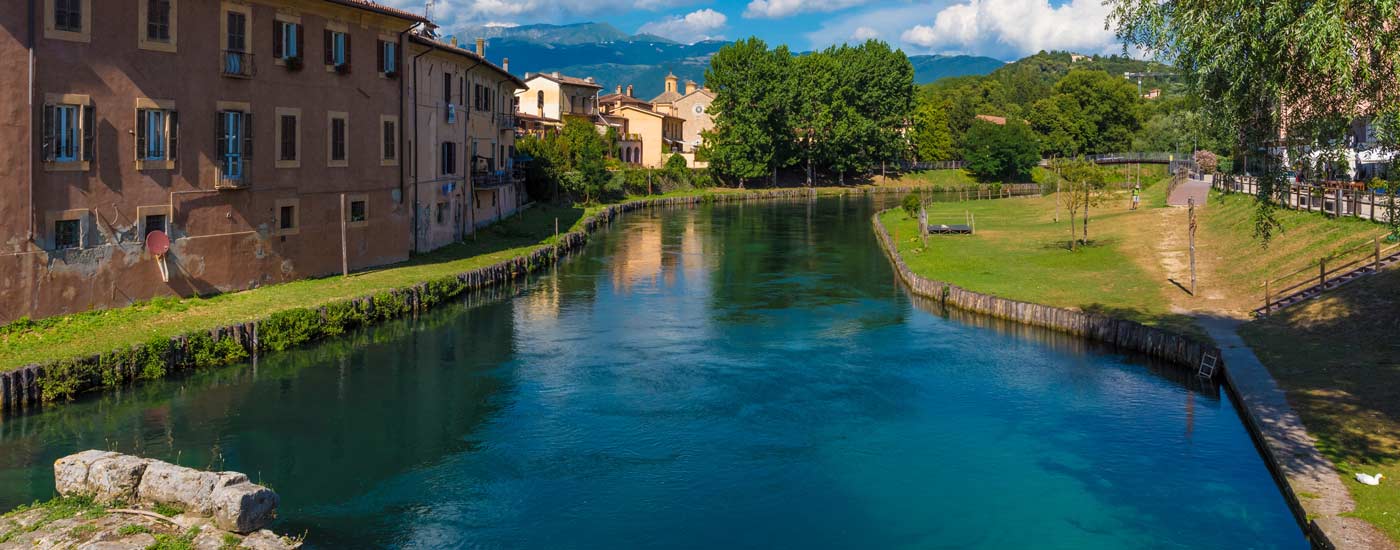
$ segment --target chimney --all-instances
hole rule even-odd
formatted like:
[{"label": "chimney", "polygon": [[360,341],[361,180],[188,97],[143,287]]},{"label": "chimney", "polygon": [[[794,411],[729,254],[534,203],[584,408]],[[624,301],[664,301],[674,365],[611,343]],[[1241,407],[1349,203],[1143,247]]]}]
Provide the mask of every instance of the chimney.
[{"label": "chimney", "polygon": [[480,37],[476,38],[476,55],[484,58],[485,39]]},{"label": "chimney", "polygon": [[621,95],[623,90],[622,85],[617,85],[616,88],[616,92],[614,92],[618,95]]},{"label": "chimney", "polygon": [[697,83],[692,80],[687,80],[685,90],[685,94],[687,95],[691,94],[695,92],[697,88]]},{"label": "chimney", "polygon": [[552,74],[552,76],[554,79],[558,79],[562,77],[558,71],[554,71]]},{"label": "chimney", "polygon": [[633,85],[629,84],[626,89],[626,95],[629,97],[633,97]]},{"label": "chimney", "polygon": [[502,68],[503,72],[509,73],[509,58],[503,58],[502,64]]},{"label": "chimney", "polygon": [[450,42],[453,47],[457,47],[458,43],[458,39],[455,35],[450,37]]}]

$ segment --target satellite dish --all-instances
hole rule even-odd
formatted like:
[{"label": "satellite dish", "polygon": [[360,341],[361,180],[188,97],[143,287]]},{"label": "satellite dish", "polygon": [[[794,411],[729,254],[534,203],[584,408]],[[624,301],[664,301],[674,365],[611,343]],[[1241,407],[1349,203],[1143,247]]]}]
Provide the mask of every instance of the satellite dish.
[{"label": "satellite dish", "polygon": [[165,256],[169,249],[170,243],[169,238],[163,231],[157,230],[153,230],[147,234],[145,244],[146,250],[150,253],[155,256],[163,282],[169,282],[169,274]]},{"label": "satellite dish", "polygon": [[146,235],[146,249],[153,255],[159,257],[164,255],[168,252],[170,244],[169,237],[163,231],[157,230],[153,230]]}]

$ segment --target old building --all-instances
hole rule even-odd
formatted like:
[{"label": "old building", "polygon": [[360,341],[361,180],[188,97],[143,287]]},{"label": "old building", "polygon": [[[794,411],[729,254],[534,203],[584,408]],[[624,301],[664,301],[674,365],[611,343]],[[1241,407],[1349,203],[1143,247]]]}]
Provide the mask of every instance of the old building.
[{"label": "old building", "polygon": [[[210,294],[405,260],[408,256],[411,218],[402,175],[400,56],[410,28],[425,22],[421,17],[363,0],[272,0],[209,2],[170,0],[37,0],[12,3],[0,12],[0,133],[11,143],[0,154],[0,322],[124,304],[156,296]],[[171,236],[165,278],[144,243],[156,230]]]},{"label": "old building", "polygon": [[485,59],[484,41],[478,40],[474,52],[423,33],[410,33],[404,92],[407,104],[415,106],[405,122],[410,128],[407,149],[412,157],[404,168],[411,190],[413,247],[415,251],[429,251],[462,239],[478,227],[516,211],[523,200],[523,188],[513,166],[515,130],[514,101],[516,91],[526,87],[523,81],[509,74],[504,61],[499,66]]},{"label": "old building", "polygon": [[[659,109],[654,103],[634,98],[632,86],[628,86],[625,94],[620,91],[598,98],[602,114],[600,126],[611,126],[619,132],[619,158],[625,162],[650,167],[661,167],[672,154],[684,153],[685,149],[683,138],[685,119],[672,115],[670,103]],[[669,76],[667,86],[675,86],[675,76]],[[668,88],[678,100],[681,96]]]},{"label": "old building", "polygon": [[556,73],[545,73],[527,74],[525,81],[527,88],[517,93],[519,112],[533,117],[537,117],[557,126],[565,116],[582,116],[593,120],[598,113],[598,92],[602,89],[592,77],[582,78],[570,77]]},{"label": "old building", "polygon": [[664,92],[650,102],[655,110],[683,120],[683,131],[680,139],[684,144],[683,153],[692,153],[703,144],[703,133],[713,130],[714,122],[708,108],[715,98],[714,93],[707,88],[700,87],[693,81],[686,81],[684,94],[678,90],[678,79],[672,74],[666,78]]}]

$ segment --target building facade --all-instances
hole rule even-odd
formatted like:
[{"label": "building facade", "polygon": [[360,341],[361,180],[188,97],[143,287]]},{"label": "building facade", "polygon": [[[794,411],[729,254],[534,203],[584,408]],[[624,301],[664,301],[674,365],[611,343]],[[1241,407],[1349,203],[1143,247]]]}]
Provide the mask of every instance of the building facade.
[{"label": "building facade", "polygon": [[[400,70],[408,30],[426,21],[415,15],[362,0],[269,0],[196,2],[189,0],[33,0],[0,11],[0,74],[34,76],[0,79],[0,131],[15,145],[0,152],[0,258],[0,322],[115,306],[162,295],[205,295],[401,261],[408,257],[411,211],[403,199]],[[157,230],[170,238],[165,277],[145,245]]]},{"label": "building facade", "polygon": [[562,121],[564,116],[574,116],[587,117],[592,121],[598,113],[598,92],[602,89],[592,77],[578,78],[562,75],[556,72],[528,74],[524,80],[527,88],[518,93],[518,108],[520,113],[558,123]]},{"label": "building facade", "polygon": [[407,147],[411,158],[403,170],[410,183],[412,250],[426,252],[463,239],[479,227],[517,211],[524,197],[523,187],[513,168],[515,125],[513,113],[515,92],[526,87],[523,81],[509,74],[505,66],[486,61],[483,41],[477,41],[475,52],[421,33],[410,33],[403,91],[407,104],[414,106],[405,124],[409,126]]},{"label": "building facade", "polygon": [[678,79],[674,74],[666,76],[664,92],[650,102],[654,110],[683,120],[683,129],[680,139],[683,143],[683,153],[692,154],[703,144],[703,134],[713,129],[714,125],[713,117],[709,114],[709,106],[715,99],[714,93],[707,88],[699,87],[695,81],[686,81],[683,94],[678,88]]}]

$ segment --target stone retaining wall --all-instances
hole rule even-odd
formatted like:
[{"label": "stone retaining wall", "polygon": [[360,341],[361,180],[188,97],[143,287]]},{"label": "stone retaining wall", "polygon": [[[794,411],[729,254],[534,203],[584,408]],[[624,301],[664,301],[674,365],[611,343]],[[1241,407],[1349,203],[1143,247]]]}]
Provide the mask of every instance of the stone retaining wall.
[{"label": "stone retaining wall", "polygon": [[949,283],[927,279],[913,272],[906,264],[877,213],[872,217],[872,225],[882,248],[893,264],[899,276],[913,293],[936,301],[944,305],[1025,324],[1064,332],[1080,337],[1097,340],[1125,350],[1140,352],[1189,369],[1197,369],[1204,354],[1209,353],[1220,356],[1219,349],[1185,336],[1132,321],[1070,309],[1017,301],[970,291]]},{"label": "stone retaining wall", "polygon": [[[653,207],[791,199],[809,199],[817,196],[858,195],[928,191],[956,192],[954,188],[941,189],[928,186],[814,190],[809,188],[776,189],[640,199],[609,206],[585,219],[576,230],[560,235],[557,244],[541,246],[527,255],[452,276],[370,296],[364,296],[316,308],[314,312],[326,323],[339,312],[352,311],[355,318],[341,328],[375,323],[420,313],[452,299],[516,280],[554,264],[561,258],[582,248],[592,233],[626,212]],[[93,390],[113,388],[142,379],[150,379],[148,365],[155,363],[158,375],[163,376],[192,368],[207,366],[196,361],[196,340],[220,342],[229,338],[250,357],[272,350],[267,344],[268,318],[172,337],[165,349],[143,355],[149,344],[97,355],[29,365],[0,374],[0,413],[24,412],[56,399],[52,388],[58,380],[64,383],[62,398]],[[999,197],[1039,193],[1039,187],[1033,184],[1007,184],[999,187]],[[988,198],[993,198],[990,186],[980,186]]]}]

